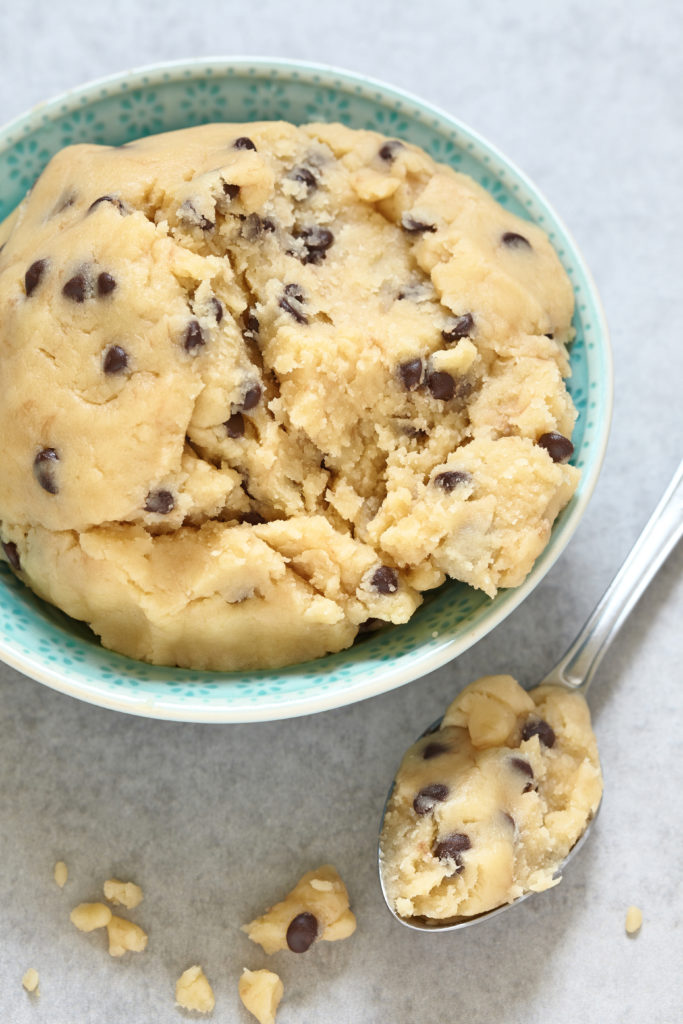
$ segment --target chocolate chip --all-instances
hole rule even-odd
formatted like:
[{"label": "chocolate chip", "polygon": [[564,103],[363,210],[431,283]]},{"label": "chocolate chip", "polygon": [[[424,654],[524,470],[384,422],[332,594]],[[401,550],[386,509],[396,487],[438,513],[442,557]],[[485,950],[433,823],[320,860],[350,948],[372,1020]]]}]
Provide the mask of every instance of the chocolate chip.
[{"label": "chocolate chip", "polygon": [[255,511],[249,511],[240,515],[239,522],[243,524],[256,525],[260,525],[266,523],[267,521],[261,514]]},{"label": "chocolate chip", "polygon": [[316,917],[310,912],[302,912],[294,917],[287,928],[286,937],[287,944],[290,950],[296,953],[302,953],[308,950],[317,937],[318,933],[318,922]]},{"label": "chocolate chip", "polygon": [[551,333],[545,333],[544,335],[547,339],[552,340],[554,339],[554,333],[550,332]]},{"label": "chocolate chip", "polygon": [[407,391],[412,391],[419,387],[422,377],[423,364],[421,358],[417,358],[405,362],[399,365],[398,370],[403,386]]},{"label": "chocolate chip", "polygon": [[43,489],[51,494],[56,494],[60,491],[54,476],[55,465],[59,460],[59,456],[57,452],[54,448],[45,448],[38,452],[34,459],[33,468],[34,477]]},{"label": "chocolate chip", "polygon": [[401,149],[405,148],[403,143],[398,140],[389,140],[380,147],[378,154],[381,159],[388,162],[393,162]]},{"label": "chocolate chip", "polygon": [[305,300],[303,291],[299,285],[293,283],[285,286],[284,293],[278,303],[280,307],[291,315],[295,321],[301,324],[308,324],[308,317],[301,311],[299,307]]},{"label": "chocolate chip", "polygon": [[255,315],[248,310],[245,316],[246,330],[252,335],[259,335],[260,327],[259,321]]},{"label": "chocolate chip", "polygon": [[406,232],[414,234],[429,232],[435,232],[437,229],[435,224],[431,224],[419,220],[409,213],[403,213],[401,220],[401,225]]},{"label": "chocolate chip", "polygon": [[434,809],[436,803],[445,801],[449,793],[449,788],[445,784],[435,783],[426,786],[418,792],[413,801],[413,808],[418,815],[423,816]]},{"label": "chocolate chip", "polygon": [[241,236],[248,241],[253,241],[261,234],[263,227],[263,223],[260,217],[257,213],[250,213],[245,219],[242,225],[241,232]]},{"label": "chocolate chip", "polygon": [[205,344],[205,339],[200,325],[198,321],[195,319],[190,321],[184,335],[184,347],[187,352],[192,352],[199,348]]},{"label": "chocolate chip", "polygon": [[243,437],[245,433],[245,425],[243,416],[239,411],[230,416],[228,420],[224,424],[227,432],[227,436],[232,439],[238,439]]},{"label": "chocolate chip", "polygon": [[292,169],[292,170],[286,177],[304,184],[309,191],[316,189],[318,185],[318,182],[316,177],[310,169],[301,165]]},{"label": "chocolate chip", "polygon": [[217,297],[213,296],[211,298],[211,305],[213,309],[216,321],[217,325],[222,321],[224,313],[223,306],[220,300]]},{"label": "chocolate chip", "polygon": [[245,394],[241,404],[242,411],[247,411],[256,407],[260,400],[262,392],[261,386],[259,384],[251,385]]},{"label": "chocolate chip", "polygon": [[563,463],[567,462],[574,452],[574,447],[571,441],[562,434],[555,432],[549,432],[541,435],[536,443],[547,451],[554,463]]},{"label": "chocolate chip", "polygon": [[12,569],[17,572],[21,570],[20,558],[16,544],[12,541],[2,542],[2,547],[8,562]]},{"label": "chocolate chip", "polygon": [[373,588],[380,594],[386,595],[395,593],[398,589],[398,577],[396,572],[393,568],[386,566],[381,566],[376,569],[371,578],[370,582]]},{"label": "chocolate chip", "polygon": [[112,275],[106,272],[103,272],[98,275],[97,282],[97,291],[99,296],[103,297],[111,293],[116,287],[116,280]]},{"label": "chocolate chip", "polygon": [[241,150],[252,150],[256,151],[256,147],[253,141],[247,137],[243,136],[237,138],[233,143],[233,148]]},{"label": "chocolate chip", "polygon": [[232,200],[236,198],[240,191],[240,186],[235,184],[223,183],[223,192]]},{"label": "chocolate chip", "polygon": [[444,340],[448,342],[454,342],[463,338],[470,336],[474,328],[474,319],[471,313],[466,313],[451,322],[450,326],[441,332]]},{"label": "chocolate chip", "polygon": [[471,842],[468,835],[461,833],[452,833],[435,844],[432,851],[434,856],[440,860],[446,860],[451,859],[455,861],[458,874],[463,869],[463,865],[461,853],[471,848]]},{"label": "chocolate chip", "polygon": [[40,259],[30,265],[25,274],[25,289],[27,298],[31,295],[40,282],[48,266],[48,261],[45,259]]},{"label": "chocolate chip", "polygon": [[64,285],[62,289],[63,295],[75,302],[80,303],[84,302],[87,292],[87,283],[84,274],[78,273],[68,280]]},{"label": "chocolate chip", "polygon": [[526,237],[515,232],[505,232],[501,238],[502,243],[511,248],[532,248],[531,244]]},{"label": "chocolate chip", "polygon": [[334,235],[329,229],[316,225],[306,227],[294,233],[294,237],[304,240],[304,252],[300,259],[303,264],[320,264],[326,257],[327,251],[332,245],[334,241]]},{"label": "chocolate chip", "polygon": [[198,227],[204,231],[212,230],[216,224],[199,211],[191,200],[185,200],[178,209],[178,217],[185,222]]},{"label": "chocolate chip", "polygon": [[509,763],[520,773],[532,779],[534,778],[533,770],[529,762],[522,758],[514,757],[509,759]]},{"label": "chocolate chip", "polygon": [[125,208],[123,203],[119,198],[109,194],[98,197],[98,198],[91,204],[86,212],[87,215],[94,211],[100,204],[107,203],[114,205],[118,209],[121,214],[125,213]]},{"label": "chocolate chip", "polygon": [[376,631],[385,625],[385,621],[374,617],[370,617],[358,625],[358,633],[362,635],[368,634]]},{"label": "chocolate chip", "polygon": [[276,230],[276,225],[274,221],[270,218],[262,218],[262,228],[264,232],[271,233]]},{"label": "chocolate chip", "polygon": [[164,489],[156,491],[150,491],[147,496],[145,506],[145,510],[149,512],[161,515],[165,515],[171,512],[175,506],[175,500],[171,492]]},{"label": "chocolate chip", "polygon": [[444,744],[437,742],[431,742],[422,750],[422,756],[424,760],[429,760],[442,754],[448,752],[449,748]]},{"label": "chocolate chip", "polygon": [[446,471],[436,475],[433,479],[433,483],[437,486],[450,493],[456,487],[461,484],[467,483],[471,481],[471,475],[465,471]]},{"label": "chocolate chip", "polygon": [[449,401],[454,397],[455,391],[455,380],[450,374],[442,371],[430,371],[426,377],[426,383],[429,390],[434,398],[443,401]]},{"label": "chocolate chip", "polygon": [[540,742],[548,748],[552,748],[555,742],[556,737],[553,729],[545,720],[539,719],[529,719],[522,728],[522,740],[525,741],[529,739],[534,735],[538,735]]},{"label": "chocolate chip", "polygon": [[106,351],[103,362],[103,369],[105,374],[116,374],[126,370],[128,363],[128,356],[125,350],[121,347],[117,345],[112,345]]},{"label": "chocolate chip", "polygon": [[407,437],[412,438],[418,441],[423,441],[429,436],[427,431],[423,429],[415,427],[411,425],[403,426],[403,432]]}]

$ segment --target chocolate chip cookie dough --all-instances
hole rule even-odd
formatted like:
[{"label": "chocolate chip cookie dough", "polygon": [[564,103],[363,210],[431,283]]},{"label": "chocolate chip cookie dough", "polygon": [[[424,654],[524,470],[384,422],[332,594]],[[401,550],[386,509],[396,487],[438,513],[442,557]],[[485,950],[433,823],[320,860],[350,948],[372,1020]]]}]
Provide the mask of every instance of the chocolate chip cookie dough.
[{"label": "chocolate chip cookie dough", "polygon": [[541,891],[557,883],[556,870],[580,836],[599,805],[602,792],[602,776],[588,706],[582,696],[547,684],[526,693],[510,675],[486,676],[467,686],[448,708],[439,730],[423,737],[407,752],[400,767],[386,813],[381,840],[381,871],[385,891],[398,916],[445,920],[476,915],[512,901],[527,891]]},{"label": "chocolate chip cookie dough", "polygon": [[573,302],[571,286],[543,232],[502,208],[479,186],[406,143],[336,125],[253,124],[204,126],[141,140],[119,148],[80,145],[58,152],[19,209],[0,228],[0,538],[5,561],[37,594],[90,625],[107,647],[150,662],[223,670],[284,665],[347,647],[367,619],[404,623],[421,602],[421,592],[453,576],[494,596],[498,588],[519,585],[548,540],[552,523],[577,486],[578,471],[568,465],[575,412],[564,385]]}]

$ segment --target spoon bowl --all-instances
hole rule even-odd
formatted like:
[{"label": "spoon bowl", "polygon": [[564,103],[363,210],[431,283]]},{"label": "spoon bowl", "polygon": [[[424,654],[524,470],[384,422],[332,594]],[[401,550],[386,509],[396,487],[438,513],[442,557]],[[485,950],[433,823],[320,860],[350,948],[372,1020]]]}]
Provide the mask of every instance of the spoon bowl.
[{"label": "spoon bowl", "polygon": [[[560,660],[539,684],[565,688],[569,692],[585,695],[606,650],[628,615],[660,567],[675,547],[683,533],[683,461],[627,558],[577,637]],[[382,868],[381,840],[387,807],[393,790],[393,782],[383,808],[378,851],[378,865],[381,891],[391,915],[404,926],[417,931],[452,931],[487,921],[536,894],[529,890],[511,901],[474,916],[432,919],[424,917],[401,918],[392,905],[385,887]],[[602,799],[588,821],[584,830],[567,855],[558,865],[553,876],[553,882],[559,882],[566,867],[587,841],[601,805]],[[442,716],[423,731],[417,741],[438,730],[442,723]]]}]

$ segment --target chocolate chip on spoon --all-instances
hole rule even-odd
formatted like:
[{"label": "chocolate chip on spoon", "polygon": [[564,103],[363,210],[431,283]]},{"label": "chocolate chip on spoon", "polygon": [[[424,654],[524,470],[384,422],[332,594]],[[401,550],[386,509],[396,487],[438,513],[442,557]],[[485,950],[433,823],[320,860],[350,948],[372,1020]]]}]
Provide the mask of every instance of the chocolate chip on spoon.
[{"label": "chocolate chip on spoon", "polygon": [[437,803],[445,801],[449,793],[449,789],[447,785],[439,783],[434,783],[424,787],[418,792],[413,801],[413,808],[418,815],[422,816],[432,811]]}]

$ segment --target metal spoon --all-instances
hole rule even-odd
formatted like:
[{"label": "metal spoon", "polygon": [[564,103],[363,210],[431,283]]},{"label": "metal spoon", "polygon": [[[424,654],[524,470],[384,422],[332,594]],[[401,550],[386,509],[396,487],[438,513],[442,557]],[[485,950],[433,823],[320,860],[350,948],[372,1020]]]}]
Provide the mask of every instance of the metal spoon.
[{"label": "metal spoon", "polygon": [[[683,462],[681,462],[670,484],[625,561],[577,637],[560,660],[540,683],[566,687],[585,696],[597,669],[608,647],[642,594],[683,534]],[[381,849],[378,845],[379,878],[383,896],[392,915],[404,926],[419,931],[452,931],[491,919],[535,893],[529,891],[511,902],[475,916],[450,919],[443,923],[438,920],[416,917],[403,919],[394,910],[387,896],[382,875]],[[558,867],[555,876],[559,876],[587,839],[598,812],[598,808],[581,836]],[[421,734],[420,738],[440,728],[441,717]],[[382,825],[392,788],[392,784],[382,816]]]}]

